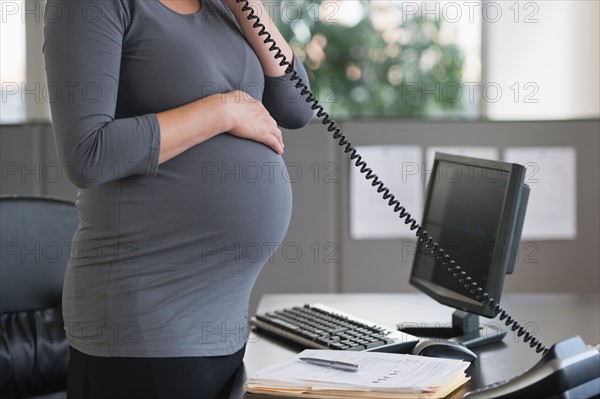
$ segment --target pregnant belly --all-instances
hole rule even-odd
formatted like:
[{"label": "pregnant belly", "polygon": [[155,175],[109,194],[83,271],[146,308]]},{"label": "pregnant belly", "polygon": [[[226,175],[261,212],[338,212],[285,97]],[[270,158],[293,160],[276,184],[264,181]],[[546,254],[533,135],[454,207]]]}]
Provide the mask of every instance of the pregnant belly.
[{"label": "pregnant belly", "polygon": [[222,134],[194,147],[161,165],[157,176],[132,176],[121,181],[119,219],[119,241],[129,244],[139,262],[159,256],[174,264],[188,264],[195,261],[203,252],[219,250],[239,251],[258,249],[273,251],[273,247],[283,239],[290,220],[292,203],[291,186],[283,159],[271,149],[262,144],[227,134]]}]

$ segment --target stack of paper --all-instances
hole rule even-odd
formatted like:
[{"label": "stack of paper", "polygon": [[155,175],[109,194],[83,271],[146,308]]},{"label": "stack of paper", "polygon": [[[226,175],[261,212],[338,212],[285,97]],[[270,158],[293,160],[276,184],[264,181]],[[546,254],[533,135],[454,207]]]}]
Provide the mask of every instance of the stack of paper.
[{"label": "stack of paper", "polygon": [[[464,361],[399,354],[324,350],[306,350],[282,363],[270,366],[257,372],[246,381],[245,388],[248,392],[290,397],[351,398],[389,399],[396,398],[444,398],[470,380],[464,373],[470,363]],[[299,360],[300,357],[318,358],[356,364],[361,367],[357,372],[339,370],[311,364]]]}]

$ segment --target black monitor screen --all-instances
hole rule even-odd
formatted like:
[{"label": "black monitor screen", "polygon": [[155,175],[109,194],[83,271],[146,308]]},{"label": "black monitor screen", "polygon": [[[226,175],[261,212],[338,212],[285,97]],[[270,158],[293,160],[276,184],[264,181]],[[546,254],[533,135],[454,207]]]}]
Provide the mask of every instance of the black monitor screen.
[{"label": "black monitor screen", "polygon": [[[454,162],[437,158],[430,183],[423,221],[423,225],[428,232],[452,258],[480,287],[494,295],[499,295],[506,270],[497,271],[498,266],[506,266],[504,250],[509,250],[507,228],[502,229],[502,223],[506,223],[506,205],[511,179],[510,169],[494,167],[492,162],[482,164]],[[411,282],[443,303],[475,313],[485,314],[480,303],[471,297],[465,288],[437,261],[424,244],[419,243],[411,277]]]}]

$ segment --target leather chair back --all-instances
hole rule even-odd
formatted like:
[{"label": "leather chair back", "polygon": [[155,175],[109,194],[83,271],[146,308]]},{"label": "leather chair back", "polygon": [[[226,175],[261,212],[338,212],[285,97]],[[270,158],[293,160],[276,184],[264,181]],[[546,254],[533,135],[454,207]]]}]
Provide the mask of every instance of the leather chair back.
[{"label": "leather chair back", "polygon": [[0,260],[0,398],[18,398],[45,394],[65,389],[69,355],[69,346],[65,336],[61,308],[62,289],[65,270],[68,262],[73,236],[78,224],[78,214],[73,202],[59,198],[20,196],[1,196],[0,201],[0,239],[1,243]]}]

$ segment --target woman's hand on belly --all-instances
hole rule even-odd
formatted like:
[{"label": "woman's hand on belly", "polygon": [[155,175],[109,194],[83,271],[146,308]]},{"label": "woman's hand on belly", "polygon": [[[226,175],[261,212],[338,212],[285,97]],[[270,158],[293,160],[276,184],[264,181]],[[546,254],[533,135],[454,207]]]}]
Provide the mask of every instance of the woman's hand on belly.
[{"label": "woman's hand on belly", "polygon": [[226,117],[230,123],[229,133],[235,136],[259,142],[269,147],[278,154],[283,154],[284,145],[282,139],[282,133],[276,122],[271,116],[260,100],[254,98],[245,92],[239,90],[235,90],[230,92],[223,94],[223,102]]},{"label": "woman's hand on belly", "polygon": [[161,164],[197,145],[221,133],[226,132],[238,137],[255,141],[264,144],[280,155],[283,151],[282,133],[274,120],[261,102],[243,91],[236,90],[226,93],[217,93],[182,106],[156,114],[160,132],[160,150],[158,163]]}]

